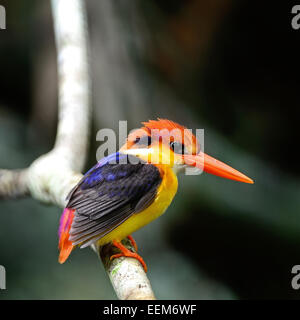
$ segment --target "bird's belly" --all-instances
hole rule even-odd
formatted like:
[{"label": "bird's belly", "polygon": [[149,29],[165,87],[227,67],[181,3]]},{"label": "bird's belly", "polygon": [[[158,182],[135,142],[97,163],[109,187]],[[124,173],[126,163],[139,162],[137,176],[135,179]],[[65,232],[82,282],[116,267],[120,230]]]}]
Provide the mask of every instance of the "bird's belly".
[{"label": "bird's belly", "polygon": [[176,193],[178,185],[177,178],[173,171],[169,168],[164,170],[164,177],[161,184],[158,189],[156,198],[151,205],[144,210],[140,212],[133,215],[124,222],[119,226],[99,240],[98,241],[98,245],[101,246],[106,244],[114,240],[121,240],[137,230],[141,228],[155,219],[162,215],[168,207],[172,201]]}]

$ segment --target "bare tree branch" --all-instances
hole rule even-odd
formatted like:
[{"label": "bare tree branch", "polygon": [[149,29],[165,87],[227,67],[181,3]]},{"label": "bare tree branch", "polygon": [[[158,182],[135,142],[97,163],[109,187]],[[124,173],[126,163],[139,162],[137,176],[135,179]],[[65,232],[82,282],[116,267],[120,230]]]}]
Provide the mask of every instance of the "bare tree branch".
[{"label": "bare tree branch", "polygon": [[[136,259],[123,257],[118,259],[110,260],[110,257],[118,252],[114,246],[109,244],[101,248],[102,247],[93,246],[93,248],[99,255],[102,261],[110,279],[116,293],[119,299],[124,300],[156,300],[154,295],[149,281],[146,275],[144,270],[141,265]],[[121,242],[132,251],[135,251],[131,243],[128,239],[125,239]]]},{"label": "bare tree branch", "polygon": [[[90,85],[88,61],[88,35],[86,23],[86,12],[83,0],[51,0],[57,50],[57,56],[59,92],[58,102],[59,114],[57,134],[54,148],[48,153],[35,160],[28,169],[18,170],[0,170],[0,198],[24,196],[30,194],[34,199],[64,207],[66,203],[66,197],[71,188],[83,177],[80,172],[83,168],[87,155],[90,125]],[[133,258],[119,258],[111,261],[109,258],[113,251],[113,246],[107,245],[103,251],[101,247],[92,246],[94,250],[100,255],[117,296],[121,299],[155,299],[150,283],[140,263]],[[125,244],[130,248],[130,243]]]},{"label": "bare tree branch", "polygon": [[0,172],[0,199],[3,198],[13,198],[25,196],[29,194],[29,190],[26,182],[27,180],[27,171],[26,169],[20,170],[7,170],[1,169]]}]

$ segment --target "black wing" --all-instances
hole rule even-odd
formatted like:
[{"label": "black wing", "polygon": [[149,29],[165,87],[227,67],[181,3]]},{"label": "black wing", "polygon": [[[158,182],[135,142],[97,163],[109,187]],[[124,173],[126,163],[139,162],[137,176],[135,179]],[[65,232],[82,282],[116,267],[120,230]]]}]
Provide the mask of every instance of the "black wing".
[{"label": "black wing", "polygon": [[69,193],[67,207],[76,210],[70,231],[70,235],[69,239],[74,245],[81,244],[81,247],[85,247],[98,240],[121,224],[133,214],[141,211],[150,205],[154,199],[158,188],[162,180],[158,168],[150,164],[141,163],[139,159],[133,156],[116,153],[102,160],[88,172],[73,190]]}]

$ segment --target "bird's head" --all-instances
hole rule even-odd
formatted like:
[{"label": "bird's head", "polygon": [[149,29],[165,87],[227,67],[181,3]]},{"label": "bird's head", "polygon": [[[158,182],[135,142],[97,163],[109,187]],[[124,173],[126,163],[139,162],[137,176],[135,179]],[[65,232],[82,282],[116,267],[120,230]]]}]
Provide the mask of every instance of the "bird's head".
[{"label": "bird's head", "polygon": [[144,161],[158,166],[163,165],[167,165],[171,167],[177,172],[187,167],[195,167],[212,174],[225,178],[252,184],[253,180],[236,170],[218,160],[207,155],[201,150],[201,146],[199,142],[190,130],[172,121],[164,119],[157,120],[151,120],[147,122],[143,122],[143,127],[132,132],[128,135],[127,140],[120,150],[122,152],[136,156]]}]

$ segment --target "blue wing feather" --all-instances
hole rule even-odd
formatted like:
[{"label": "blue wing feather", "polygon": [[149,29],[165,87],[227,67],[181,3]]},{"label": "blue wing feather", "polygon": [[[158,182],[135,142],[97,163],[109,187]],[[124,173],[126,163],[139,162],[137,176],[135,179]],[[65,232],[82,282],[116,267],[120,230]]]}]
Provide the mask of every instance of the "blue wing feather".
[{"label": "blue wing feather", "polygon": [[75,244],[81,243],[85,246],[102,237],[130,217],[133,213],[137,213],[149,205],[155,197],[157,189],[161,182],[161,177],[159,171],[155,166],[141,162],[135,157],[120,153],[116,153],[104,158],[85,174],[83,178],[71,192],[68,198],[69,200],[67,207],[76,210],[70,232],[70,240]]}]

